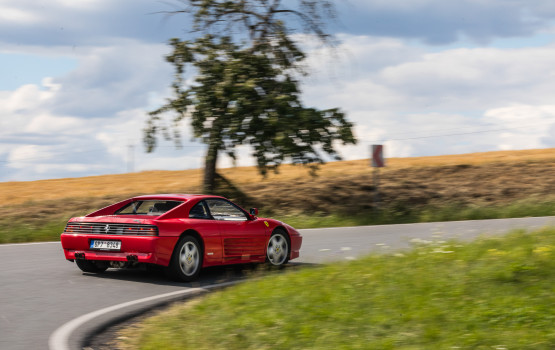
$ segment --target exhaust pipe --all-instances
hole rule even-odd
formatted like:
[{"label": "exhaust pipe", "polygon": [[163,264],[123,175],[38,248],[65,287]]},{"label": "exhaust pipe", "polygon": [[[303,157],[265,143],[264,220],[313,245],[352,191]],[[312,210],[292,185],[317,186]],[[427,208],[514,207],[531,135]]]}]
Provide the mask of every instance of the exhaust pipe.
[{"label": "exhaust pipe", "polygon": [[136,263],[138,262],[138,258],[137,255],[127,255],[127,257],[126,257],[128,262],[132,263]]},{"label": "exhaust pipe", "polygon": [[85,253],[75,253],[75,259],[84,260],[85,260]]}]

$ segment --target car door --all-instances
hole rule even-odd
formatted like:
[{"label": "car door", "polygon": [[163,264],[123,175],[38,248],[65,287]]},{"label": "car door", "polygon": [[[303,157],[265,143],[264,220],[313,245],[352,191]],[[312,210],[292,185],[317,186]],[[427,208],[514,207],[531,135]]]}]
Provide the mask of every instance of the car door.
[{"label": "car door", "polygon": [[194,226],[192,226],[196,231],[201,232],[204,243],[204,266],[217,265],[221,264],[223,259],[222,255],[221,230],[217,222],[212,218],[204,201],[200,201],[191,208],[188,217],[189,218],[188,222]]},{"label": "car door", "polygon": [[205,202],[209,209],[212,218],[218,222],[221,234],[223,251],[223,259],[225,263],[259,261],[265,259],[266,242],[268,238],[268,235],[264,221],[257,219],[252,220],[241,208],[226,200],[222,199],[206,199]]}]

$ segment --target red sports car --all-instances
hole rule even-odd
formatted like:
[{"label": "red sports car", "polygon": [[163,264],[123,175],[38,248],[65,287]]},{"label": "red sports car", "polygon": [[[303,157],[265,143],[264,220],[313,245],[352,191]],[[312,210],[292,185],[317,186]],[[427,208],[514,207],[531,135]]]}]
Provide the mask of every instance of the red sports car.
[{"label": "red sports car", "polygon": [[170,278],[181,281],[191,281],[198,277],[202,267],[230,264],[258,262],[266,262],[278,266],[298,257],[303,237],[292,227],[277,220],[257,218],[258,210],[254,208],[249,213],[237,205],[222,197],[207,195],[164,194],[134,197],[109,206],[82,217],[71,218],[60,238],[66,259],[75,262],[82,271],[96,273],[105,271],[109,267],[121,268],[143,264],[153,264],[163,266]]}]

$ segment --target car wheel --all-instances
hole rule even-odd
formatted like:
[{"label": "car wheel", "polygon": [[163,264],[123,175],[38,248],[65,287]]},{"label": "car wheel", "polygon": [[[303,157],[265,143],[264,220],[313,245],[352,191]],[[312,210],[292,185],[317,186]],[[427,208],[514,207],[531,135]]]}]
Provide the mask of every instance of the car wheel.
[{"label": "car wheel", "polygon": [[167,270],[168,277],[174,280],[188,282],[196,279],[200,273],[202,265],[203,254],[201,246],[196,238],[191,236],[183,236],[178,242],[172,256],[170,264]]},{"label": "car wheel", "polygon": [[87,260],[77,259],[75,261],[77,265],[83,272],[94,273],[101,273],[105,271],[108,267],[107,265],[103,264],[102,265],[98,264],[93,261]]},{"label": "car wheel", "polygon": [[279,266],[283,265],[287,263],[289,259],[289,238],[286,232],[278,229],[274,231],[268,242],[267,249],[267,260],[270,264],[275,266]]}]

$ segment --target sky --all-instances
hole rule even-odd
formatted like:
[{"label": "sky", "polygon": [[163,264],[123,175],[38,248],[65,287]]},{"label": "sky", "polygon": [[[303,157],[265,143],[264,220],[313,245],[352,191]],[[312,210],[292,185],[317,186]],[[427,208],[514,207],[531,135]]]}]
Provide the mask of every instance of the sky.
[{"label": "sky", "polygon": [[[297,36],[308,54],[306,66],[310,75],[302,80],[303,100],[306,106],[322,109],[340,107],[355,125],[354,132],[359,142],[355,145],[337,147],[345,160],[370,158],[369,149],[372,144],[384,144],[385,157],[407,157],[555,147],[555,2],[551,0],[344,0],[336,2],[338,17],[328,28],[339,41],[333,51],[314,44],[306,36]],[[161,140],[155,152],[147,154],[141,139],[148,112],[160,106],[171,94],[173,67],[163,59],[171,51],[167,41],[172,37],[189,38],[189,29],[186,17],[164,15],[160,12],[176,9],[178,2],[146,0],[0,0],[0,181],[23,181],[144,171],[202,168],[205,145],[192,138],[188,122],[182,126],[183,148],[177,150],[172,142]],[[249,148],[241,147],[236,165],[254,165]],[[233,166],[231,160],[221,156],[219,167]]]}]

